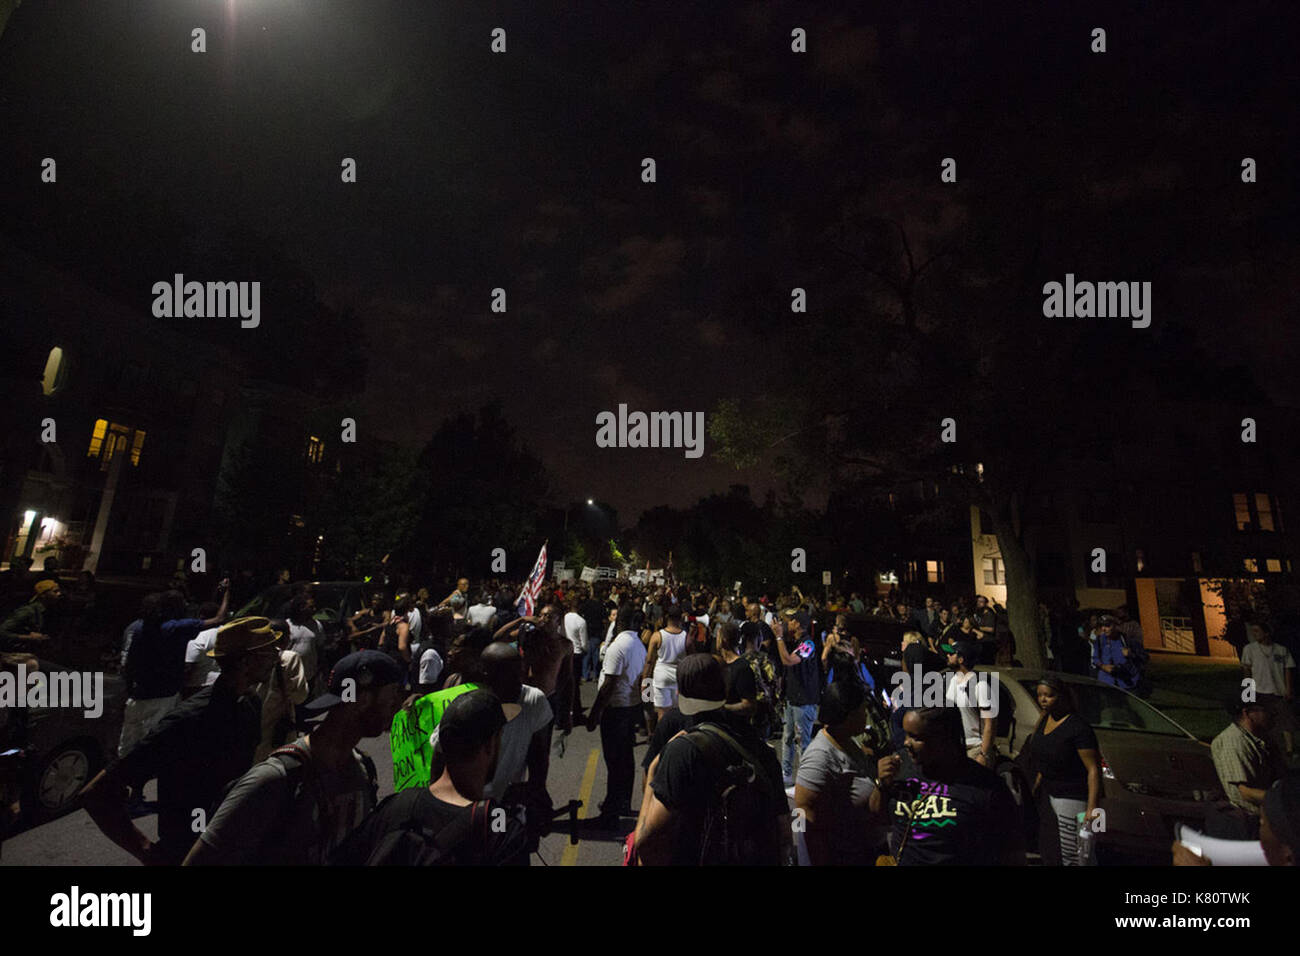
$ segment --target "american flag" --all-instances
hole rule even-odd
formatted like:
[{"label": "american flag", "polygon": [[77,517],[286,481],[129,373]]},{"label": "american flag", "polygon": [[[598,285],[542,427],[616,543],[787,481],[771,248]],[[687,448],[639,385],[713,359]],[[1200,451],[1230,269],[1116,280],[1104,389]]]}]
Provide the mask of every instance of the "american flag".
[{"label": "american flag", "polygon": [[517,601],[517,613],[521,616],[530,616],[534,613],[535,603],[540,592],[546,572],[547,558],[546,544],[544,543],[540,551],[535,565]]}]

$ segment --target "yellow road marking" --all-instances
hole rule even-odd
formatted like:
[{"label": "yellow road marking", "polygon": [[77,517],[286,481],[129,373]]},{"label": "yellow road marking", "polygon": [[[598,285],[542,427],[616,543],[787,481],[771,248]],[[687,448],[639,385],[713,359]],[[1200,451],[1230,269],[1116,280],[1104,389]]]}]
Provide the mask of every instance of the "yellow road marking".
[{"label": "yellow road marking", "polygon": [[[579,819],[585,819],[588,815],[598,762],[599,749],[592,749],[588,759],[584,774],[579,797],[583,804],[582,808],[578,812]],[[565,848],[561,861],[561,866],[572,866],[576,864],[579,849],[579,845],[571,843]]]}]

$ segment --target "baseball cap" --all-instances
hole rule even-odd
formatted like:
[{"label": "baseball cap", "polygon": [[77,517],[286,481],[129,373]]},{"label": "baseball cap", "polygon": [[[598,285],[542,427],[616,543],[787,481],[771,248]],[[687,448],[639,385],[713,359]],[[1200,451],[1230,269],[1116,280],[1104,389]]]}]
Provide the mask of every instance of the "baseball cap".
[{"label": "baseball cap", "polygon": [[725,680],[722,666],[711,654],[693,653],[679,659],[677,667],[678,707],[682,714],[689,716],[722,708],[726,700]]},{"label": "baseball cap", "polygon": [[352,680],[354,688],[359,689],[381,686],[392,683],[402,684],[405,677],[404,670],[393,657],[380,651],[369,649],[348,654],[336,663],[329,675],[327,692],[301,706],[310,711],[325,711],[344,701],[345,681]]},{"label": "baseball cap", "polygon": [[969,664],[975,664],[979,656],[977,645],[969,641],[957,641],[953,643],[954,652],[958,657],[963,659]]}]

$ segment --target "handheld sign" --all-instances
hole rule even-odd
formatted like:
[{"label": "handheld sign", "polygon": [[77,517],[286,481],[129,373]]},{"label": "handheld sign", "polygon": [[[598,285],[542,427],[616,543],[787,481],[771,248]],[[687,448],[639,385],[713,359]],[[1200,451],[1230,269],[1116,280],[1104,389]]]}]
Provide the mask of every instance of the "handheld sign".
[{"label": "handheld sign", "polygon": [[450,702],[462,694],[477,688],[477,684],[461,684],[418,698],[398,712],[393,719],[390,736],[395,792],[414,787],[429,786],[431,782],[432,748],[430,737]]}]

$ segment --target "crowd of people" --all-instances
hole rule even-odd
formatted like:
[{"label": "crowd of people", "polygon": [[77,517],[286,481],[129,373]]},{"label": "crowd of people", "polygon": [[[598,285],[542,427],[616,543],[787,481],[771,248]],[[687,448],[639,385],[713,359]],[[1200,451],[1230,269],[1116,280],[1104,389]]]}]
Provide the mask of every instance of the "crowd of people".
[{"label": "crowd of people", "polygon": [[[526,614],[517,583],[460,579],[449,593],[373,586],[360,608],[329,630],[322,624],[310,585],[291,588],[278,617],[230,618],[230,580],[195,607],[179,589],[149,595],[122,637],[121,662],[129,693],[117,756],[83,791],[84,806],[105,836],[146,864],[525,865],[557,814],[549,780],[552,755],[563,755],[575,726],[597,733],[607,777],[604,798],[582,828],[623,838],[628,864],[1007,865],[1026,863],[1025,819],[998,770],[991,712],[954,695],[983,665],[1015,663],[1015,644],[1003,608],[980,595],[969,602],[880,598],[870,610],[857,594],[809,598],[797,587],[776,596],[677,586],[549,581]],[[1090,818],[1102,799],[1098,740],[1076,707],[1068,684],[1048,672],[1036,688],[1041,718],[1025,747],[1039,810],[1038,848],[1044,865],[1094,862],[1077,820]],[[1051,619],[1053,671],[1093,672],[1099,680],[1130,690],[1142,681],[1141,633],[1122,611],[1088,620],[1065,613]],[[902,624],[901,664],[946,674],[946,706],[891,707],[850,620],[870,615]],[[1257,771],[1259,730],[1278,706],[1268,702],[1236,713],[1235,736],[1215,743],[1216,765],[1259,822],[1270,814],[1268,794],[1281,787],[1293,808],[1295,785],[1282,773]],[[58,596],[58,581],[42,580],[1,630],[11,653],[40,643],[42,611]],[[395,793],[379,802],[375,767],[356,745],[381,733],[392,739]],[[149,839],[135,824],[146,782],[157,779],[158,839]],[[1292,852],[1291,823],[1285,820],[1253,829],[1281,857]],[[646,743],[639,789],[634,750]]]}]

